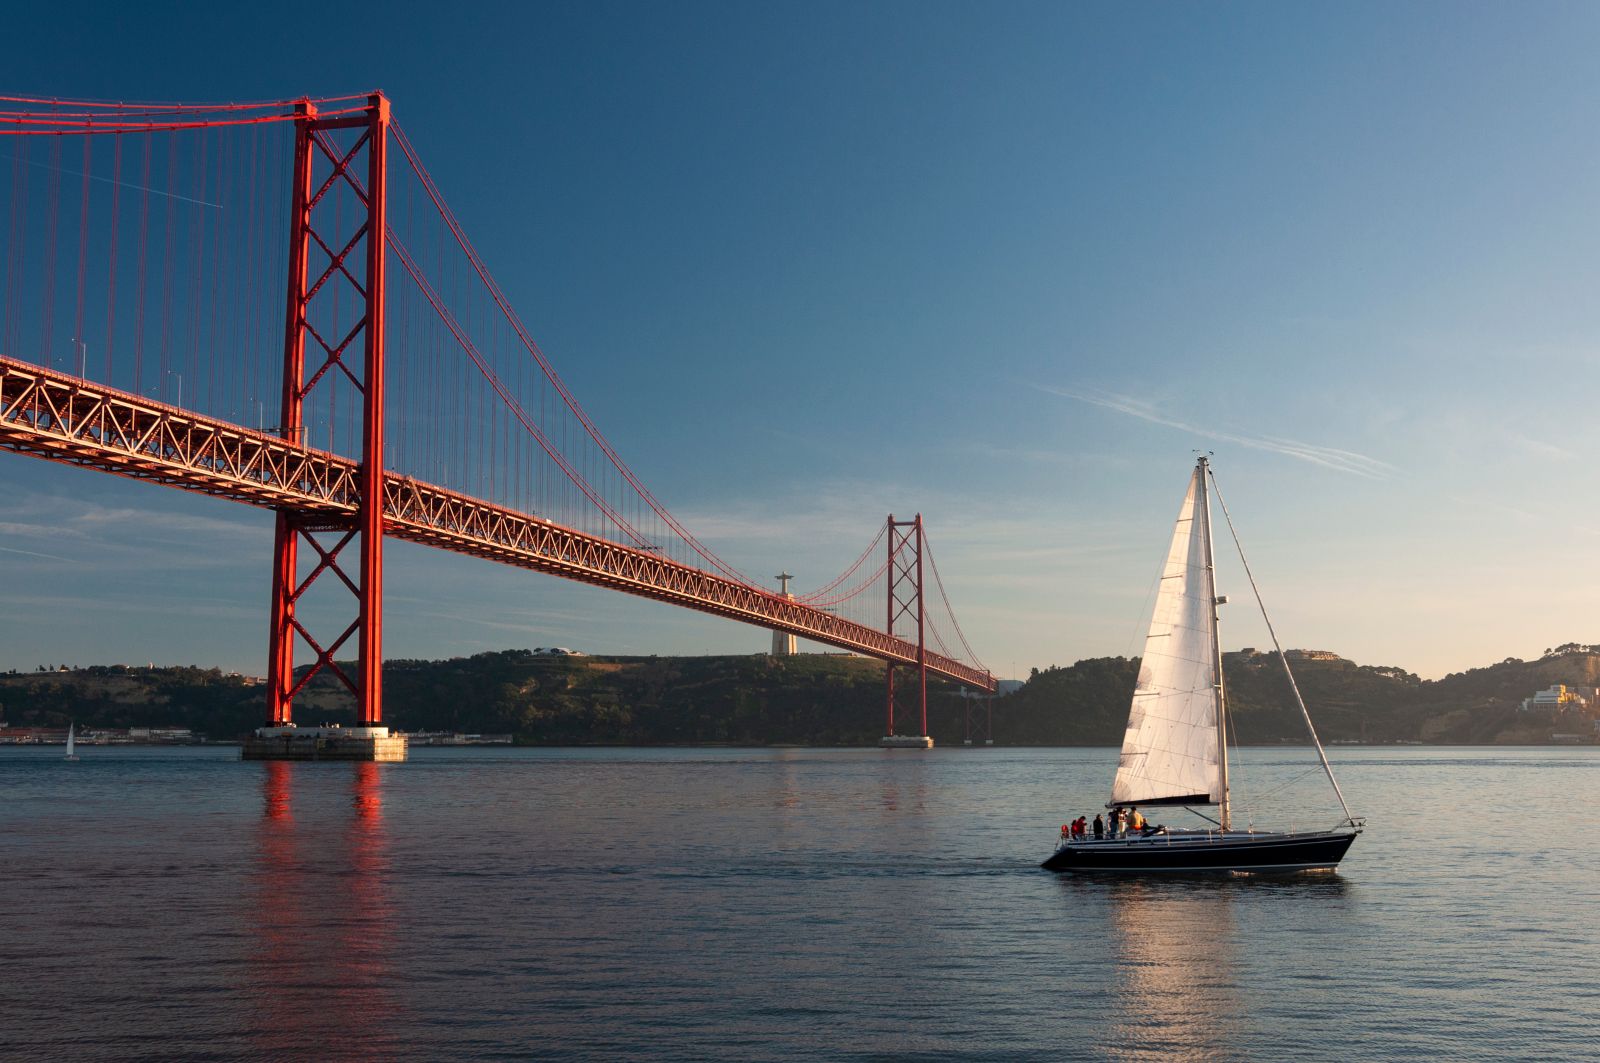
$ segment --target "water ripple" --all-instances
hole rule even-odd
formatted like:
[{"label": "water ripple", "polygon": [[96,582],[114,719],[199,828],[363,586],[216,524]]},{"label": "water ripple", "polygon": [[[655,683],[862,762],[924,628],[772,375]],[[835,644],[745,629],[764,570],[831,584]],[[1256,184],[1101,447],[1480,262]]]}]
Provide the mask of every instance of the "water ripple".
[{"label": "water ripple", "polygon": [[[1600,1033],[1600,994],[1590,964],[1600,952],[1600,830],[1571,799],[1590,790],[1600,758],[1585,750],[1340,749],[1334,755],[1347,791],[1372,822],[1337,875],[1293,879],[1208,878],[1136,881],[1056,876],[1037,870],[1060,823],[1103,803],[1113,750],[939,750],[912,758],[867,750],[422,750],[401,766],[239,764],[228,750],[89,750],[75,772],[41,751],[0,750],[0,877],[9,923],[0,943],[0,1024],[7,1054],[23,1059],[347,1059],[1222,1060],[1583,1059]],[[1306,767],[1294,750],[1246,750],[1239,766],[1241,805],[1294,780]],[[1288,786],[1269,810],[1305,825],[1328,818],[1313,790]]]}]

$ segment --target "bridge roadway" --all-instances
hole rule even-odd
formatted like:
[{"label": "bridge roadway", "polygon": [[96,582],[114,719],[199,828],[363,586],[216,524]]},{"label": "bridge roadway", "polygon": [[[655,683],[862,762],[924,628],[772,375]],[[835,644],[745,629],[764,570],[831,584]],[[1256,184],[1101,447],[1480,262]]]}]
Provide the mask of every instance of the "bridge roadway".
[{"label": "bridge roadway", "polygon": [[[34,365],[0,356],[0,448],[272,509],[288,510],[341,527],[353,524],[358,511],[362,470],[359,462]],[[678,562],[391,472],[386,476],[384,530],[388,536],[496,561],[797,635],[881,659],[914,665],[919,657],[916,644],[759,589]],[[993,676],[930,650],[925,657],[928,671],[992,693]]]}]

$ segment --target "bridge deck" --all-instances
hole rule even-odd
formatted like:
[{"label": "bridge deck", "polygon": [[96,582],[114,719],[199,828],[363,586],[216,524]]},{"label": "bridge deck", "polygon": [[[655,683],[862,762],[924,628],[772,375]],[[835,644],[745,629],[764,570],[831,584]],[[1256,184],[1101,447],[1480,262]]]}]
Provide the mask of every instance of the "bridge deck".
[{"label": "bridge deck", "polygon": [[[292,511],[338,523],[355,521],[363,473],[357,461],[293,444],[281,438],[201,416],[139,396],[0,356],[0,448],[269,508]],[[385,535],[554,575],[801,636],[885,660],[916,664],[917,645],[781,596],[539,518],[392,473],[385,479]],[[990,692],[996,688],[992,676],[953,659],[928,652],[928,671]]]}]

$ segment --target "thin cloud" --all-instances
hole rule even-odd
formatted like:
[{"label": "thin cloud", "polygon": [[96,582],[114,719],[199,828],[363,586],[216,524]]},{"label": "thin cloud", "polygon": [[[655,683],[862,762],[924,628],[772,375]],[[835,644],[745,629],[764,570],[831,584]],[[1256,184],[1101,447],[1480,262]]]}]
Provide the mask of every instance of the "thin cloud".
[{"label": "thin cloud", "polygon": [[92,612],[100,615],[107,612],[144,615],[167,614],[185,617],[206,617],[225,620],[256,621],[262,613],[254,605],[235,605],[226,601],[212,602],[197,602],[189,598],[178,597],[168,598],[157,595],[144,595],[136,599],[124,600],[113,596],[51,595],[10,595],[6,600],[8,606],[43,610]]},{"label": "thin cloud", "polygon": [[64,528],[58,525],[11,522],[0,522],[0,534],[15,536],[29,536],[58,539],[65,536],[82,538],[82,533],[74,529]]},{"label": "thin cloud", "polygon": [[1577,456],[1573,452],[1556,444],[1535,438],[1507,429],[1500,432],[1508,443],[1535,458],[1547,460],[1574,460]]},{"label": "thin cloud", "polygon": [[70,563],[71,559],[52,554],[8,547],[0,546],[0,552],[15,554],[32,557]]},{"label": "thin cloud", "polygon": [[1152,423],[1191,433],[1206,438],[1279,454],[1333,470],[1373,479],[1388,479],[1395,469],[1390,464],[1355,452],[1269,436],[1248,436],[1201,427],[1163,414],[1153,405],[1131,397],[1110,393],[1083,392],[1040,384],[1029,384],[1034,390],[1111,410]]},{"label": "thin cloud", "polygon": [[80,511],[69,518],[76,526],[92,528],[115,527],[136,527],[143,533],[174,533],[184,535],[233,535],[260,538],[271,537],[270,525],[263,519],[227,519],[187,513],[128,507],[109,507],[86,502]]},{"label": "thin cloud", "polygon": [[568,628],[592,620],[592,615],[546,609],[529,610],[524,613],[518,611],[484,612],[453,612],[426,610],[408,612],[408,619],[440,620],[459,625],[472,625],[521,633],[530,633]]}]

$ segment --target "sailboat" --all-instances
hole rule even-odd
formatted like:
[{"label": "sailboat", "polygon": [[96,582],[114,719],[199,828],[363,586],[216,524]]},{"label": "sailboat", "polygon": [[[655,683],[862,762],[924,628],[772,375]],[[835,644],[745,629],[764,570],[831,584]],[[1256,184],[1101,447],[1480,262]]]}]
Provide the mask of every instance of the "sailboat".
[{"label": "sailboat", "polygon": [[66,753],[64,759],[67,761],[77,761],[80,759],[75,752],[75,721],[69,724],[69,731],[66,743]]},{"label": "sailboat", "polygon": [[1239,554],[1315,748],[1345,817],[1331,829],[1282,832],[1235,828],[1230,803],[1227,746],[1227,702],[1218,637],[1218,607],[1228,599],[1216,595],[1210,500],[1213,490],[1232,531],[1232,523],[1205,456],[1199,457],[1180,510],[1160,583],[1108,809],[1131,811],[1140,806],[1216,806],[1218,813],[1210,829],[1156,829],[1111,831],[1102,839],[1068,833],[1042,867],[1054,871],[1132,873],[1235,872],[1281,874],[1336,867],[1364,825],[1346,805],[1240,547]]}]

